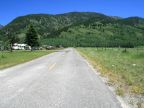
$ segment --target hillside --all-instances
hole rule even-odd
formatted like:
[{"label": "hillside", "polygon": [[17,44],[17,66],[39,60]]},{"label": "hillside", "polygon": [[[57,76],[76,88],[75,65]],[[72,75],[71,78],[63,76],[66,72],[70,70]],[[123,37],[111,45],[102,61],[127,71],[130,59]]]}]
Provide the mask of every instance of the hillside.
[{"label": "hillside", "polygon": [[24,42],[25,34],[28,27],[31,23],[34,26],[40,36],[41,44],[44,45],[44,44],[49,45],[62,45],[66,47],[72,46],[94,46],[92,47],[99,46],[116,47],[120,46],[125,47],[132,47],[142,45],[144,45],[144,20],[143,18],[135,17],[131,17],[123,19],[124,18],[108,16],[102,14],[90,12],[72,12],[70,13],[61,14],[55,15],[41,14],[37,14],[22,16],[15,19],[1,30],[0,36],[1,40],[4,36],[4,32],[8,30],[12,33],[16,34],[20,38],[21,42]]},{"label": "hillside", "polygon": [[29,24],[33,24],[37,30],[39,34],[44,35],[42,36],[47,36],[51,34],[51,33],[61,29],[65,27],[70,26],[74,24],[76,24],[87,21],[88,20],[91,18],[93,18],[108,17],[102,14],[94,13],[90,13],[84,12],[86,13],[70,12],[72,13],[60,14],[56,15],[40,14],[36,14],[24,16],[19,17],[15,19],[5,27],[4,26],[3,31],[4,31],[8,29],[12,32],[23,33],[25,33],[26,30],[29,25]]},{"label": "hillside", "polygon": [[45,44],[54,45],[58,45],[60,44],[67,47],[70,46],[75,46],[82,47],[80,46],[89,47],[95,47],[95,46],[99,47],[103,46],[104,47],[120,47],[118,46],[125,47],[131,47],[144,45],[144,30],[131,26],[127,25],[116,24],[112,24],[110,23],[104,24],[100,22],[92,22],[94,23],[89,23],[89,26],[88,23],[81,25],[68,28],[67,30],[60,33],[60,37],[56,38],[50,38],[52,39],[47,38],[43,39],[43,43]]},{"label": "hillside", "polygon": [[136,17],[128,17],[130,18],[126,18],[118,21],[118,22],[126,25],[130,25],[144,30],[144,18]]}]

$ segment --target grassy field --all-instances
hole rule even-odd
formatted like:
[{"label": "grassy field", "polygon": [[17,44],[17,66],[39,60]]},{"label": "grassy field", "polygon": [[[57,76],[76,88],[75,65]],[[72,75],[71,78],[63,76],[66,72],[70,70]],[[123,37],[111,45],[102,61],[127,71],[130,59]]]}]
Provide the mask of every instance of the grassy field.
[{"label": "grassy field", "polygon": [[94,67],[98,69],[101,73],[102,75],[107,76],[108,76],[109,80],[109,82],[107,83],[111,84],[117,88],[115,92],[119,95],[124,95],[124,93],[125,93],[144,94],[144,49],[142,48],[137,51],[137,49],[127,49],[127,52],[124,52],[124,49],[120,48],[109,48],[105,50],[104,48],[102,51],[102,48],[77,48],[78,51],[87,59],[92,63]]},{"label": "grassy field", "polygon": [[22,63],[26,62],[39,57],[46,55],[50,53],[54,52],[54,50],[51,50],[47,51],[32,51],[34,52],[28,51],[15,51],[11,53],[12,52],[0,52],[0,69],[6,68],[9,67]]}]

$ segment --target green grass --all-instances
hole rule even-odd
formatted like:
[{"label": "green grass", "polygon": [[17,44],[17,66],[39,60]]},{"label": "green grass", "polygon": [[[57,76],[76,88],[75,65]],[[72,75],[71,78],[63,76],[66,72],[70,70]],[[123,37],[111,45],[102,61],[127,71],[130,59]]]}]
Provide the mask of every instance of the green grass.
[{"label": "green grass", "polygon": [[9,67],[22,63],[29,61],[34,59],[48,54],[54,52],[54,50],[51,50],[47,51],[31,51],[33,52],[29,51],[20,51],[6,52],[0,52],[0,69],[6,68]]},{"label": "green grass", "polygon": [[112,85],[116,86],[118,94],[122,94],[122,91],[129,93],[140,94],[144,94],[144,50],[143,48],[139,48],[138,52],[137,49],[127,49],[127,52],[124,52],[124,49],[120,48],[109,48],[105,50],[104,48],[102,51],[102,48],[77,48],[78,51],[87,59],[93,64],[95,68],[96,68],[104,75],[109,77],[109,84],[114,84]]}]

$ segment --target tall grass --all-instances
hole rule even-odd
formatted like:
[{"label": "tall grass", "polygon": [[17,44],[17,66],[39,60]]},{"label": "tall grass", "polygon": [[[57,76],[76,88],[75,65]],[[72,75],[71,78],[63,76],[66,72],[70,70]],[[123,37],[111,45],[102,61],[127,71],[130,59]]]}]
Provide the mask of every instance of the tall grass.
[{"label": "tall grass", "polygon": [[109,77],[109,83],[114,85],[117,87],[118,91],[121,91],[120,95],[121,93],[122,95],[122,91],[129,93],[140,94],[144,94],[144,49],[142,48],[136,49],[138,48],[128,49],[125,53],[124,49],[120,48],[107,48],[106,50],[99,48],[78,48],[78,51],[91,62],[94,66],[96,68],[104,75]]}]

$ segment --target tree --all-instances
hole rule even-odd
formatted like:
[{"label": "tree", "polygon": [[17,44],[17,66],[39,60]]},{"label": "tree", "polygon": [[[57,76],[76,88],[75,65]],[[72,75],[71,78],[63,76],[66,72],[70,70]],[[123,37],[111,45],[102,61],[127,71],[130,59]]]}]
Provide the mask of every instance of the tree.
[{"label": "tree", "polygon": [[13,48],[12,47],[14,43],[19,42],[19,38],[18,37],[15,33],[13,34],[9,31],[11,30],[7,30],[6,33],[7,37],[7,41],[9,45],[8,46],[11,52],[13,51]]},{"label": "tree", "polygon": [[39,40],[38,35],[36,31],[32,25],[30,25],[28,30],[26,34],[26,40],[25,38],[26,45],[27,43],[30,47],[31,45],[31,50],[32,50],[39,46]]}]

